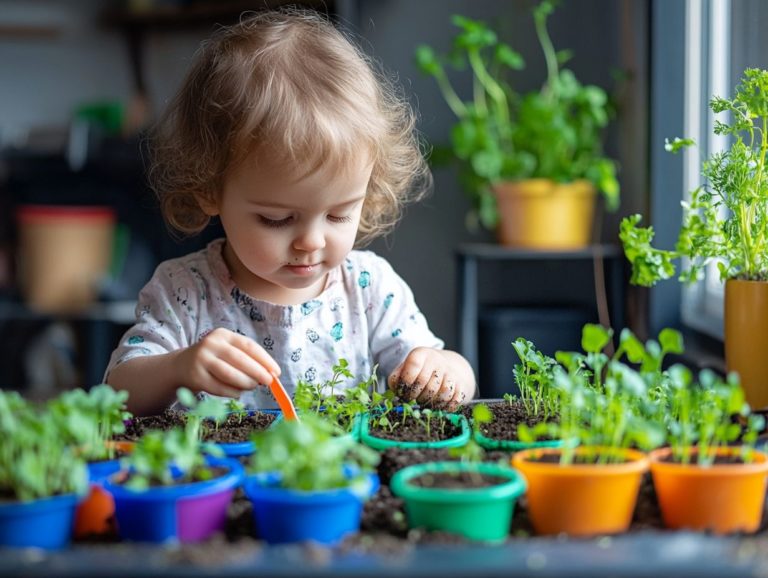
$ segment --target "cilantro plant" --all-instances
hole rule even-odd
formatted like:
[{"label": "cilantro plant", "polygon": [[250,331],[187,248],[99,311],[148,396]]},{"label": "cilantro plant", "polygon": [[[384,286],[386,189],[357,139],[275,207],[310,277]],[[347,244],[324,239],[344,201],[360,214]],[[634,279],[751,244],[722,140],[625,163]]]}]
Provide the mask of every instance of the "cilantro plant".
[{"label": "cilantro plant", "polygon": [[216,429],[226,417],[230,406],[230,402],[209,396],[199,399],[187,388],[182,387],[177,389],[177,398],[180,404],[187,407],[186,426],[198,439],[202,439],[204,432],[204,422],[209,421],[213,422]]},{"label": "cilantro plant", "polygon": [[153,430],[147,432],[139,439],[130,455],[123,459],[123,463],[131,470],[125,486],[137,490],[143,490],[153,486],[178,484],[211,479],[215,476],[214,470],[206,464],[206,455],[222,457],[224,452],[215,445],[202,443],[204,421],[210,420],[218,425],[227,415],[228,402],[209,396],[199,399],[188,389],[182,387],[177,390],[177,399],[188,411],[184,427],[175,427],[165,431]]},{"label": "cilantro plant", "polygon": [[[667,352],[676,351],[681,343],[676,332],[664,332],[661,347],[653,340],[646,347],[628,330],[623,330],[617,351],[610,357],[603,351],[612,337],[612,331],[595,324],[586,324],[581,338],[584,352],[557,352],[550,385],[558,399],[560,417],[558,422],[542,422],[531,428],[522,423],[517,430],[521,441],[532,441],[545,436],[554,439],[563,439],[565,443],[561,451],[561,463],[573,463],[576,445],[588,446],[594,454],[590,457],[597,463],[606,463],[620,459],[619,449],[633,447],[648,450],[660,445],[665,440],[664,427],[653,417],[659,415],[658,402],[648,393],[665,382],[659,378],[661,360]],[[631,363],[641,365],[638,370],[621,361],[625,357]]]},{"label": "cilantro plant", "polygon": [[[732,99],[713,97],[709,106],[715,114],[726,114],[726,120],[716,120],[714,134],[730,136],[730,145],[727,150],[712,155],[703,165],[704,185],[691,192],[691,199],[683,204],[683,220],[674,251],[658,249],[651,245],[654,234],[653,227],[639,227],[640,215],[627,216],[621,223],[620,234],[626,256],[632,265],[632,283],[649,286],[675,275],[674,259],[685,258],[685,264],[679,275],[680,282],[692,282],[700,279],[707,264],[713,261],[717,263],[721,279],[768,280],[768,175],[766,171],[766,158],[768,151],[765,132],[768,118],[768,70],[746,69]],[[666,148],[673,153],[694,143],[689,139],[678,139],[667,143]]]},{"label": "cilantro plant", "polygon": [[[512,344],[521,362],[514,366],[513,375],[520,392],[520,399],[527,414],[533,416],[541,416],[544,421],[557,415],[559,411],[559,397],[552,389],[551,385],[553,381],[553,369],[557,364],[555,360],[539,352],[531,342],[523,338],[518,338]],[[516,398],[510,394],[503,396],[510,404]]]},{"label": "cilantro plant", "polygon": [[[687,368],[678,365],[671,368],[669,385],[671,392],[667,399],[668,405],[664,414],[664,421],[668,433],[667,440],[672,450],[675,461],[686,464],[693,461],[702,466],[708,466],[714,463],[719,448],[738,443],[741,450],[741,457],[746,463],[750,462],[758,434],[764,426],[764,418],[760,415],[751,413],[736,375],[731,373],[725,381],[708,369],[699,373],[699,383],[694,383],[692,374]],[[743,419],[743,427],[737,418]]]},{"label": "cilantro plant", "polygon": [[107,384],[99,384],[86,391],[80,388],[66,391],[48,403],[51,418],[67,442],[75,447],[87,461],[96,461],[114,458],[116,450],[113,445],[106,443],[116,435],[125,432],[124,421],[132,416],[126,409],[128,394],[125,390],[117,391]]},{"label": "cilantro plant", "polygon": [[391,391],[381,394],[376,391],[378,380],[375,369],[368,379],[360,382],[354,386],[345,389],[339,387],[346,380],[354,377],[348,367],[347,359],[340,358],[332,368],[332,377],[324,382],[312,383],[299,380],[294,397],[294,403],[298,411],[303,415],[311,412],[318,414],[338,426],[345,431],[351,431],[356,416],[376,408],[382,408],[386,411],[388,402],[390,410],[393,406],[391,401],[394,395]]},{"label": "cilantro plant", "polygon": [[[587,178],[602,192],[610,209],[618,208],[619,190],[615,163],[603,155],[603,130],[608,123],[611,111],[605,91],[597,86],[581,85],[571,70],[562,68],[571,55],[566,51],[556,51],[547,29],[547,19],[554,10],[555,1],[543,0],[533,9],[534,26],[546,60],[547,76],[540,90],[524,94],[518,93],[507,78],[509,72],[522,70],[525,66],[524,57],[498,38],[496,32],[482,22],[456,15],[451,20],[460,30],[454,39],[451,54],[439,55],[428,45],[418,46],[416,53],[417,65],[424,74],[434,77],[445,100],[458,120],[451,133],[452,152],[459,165],[461,180],[472,201],[471,217],[487,228],[494,228],[498,219],[495,200],[490,186],[501,180],[546,178],[561,182]],[[446,68],[465,69],[468,62],[473,78],[473,98],[463,101],[451,84]]]},{"label": "cilantro plant", "polygon": [[0,390],[0,488],[0,500],[11,500],[28,501],[68,493],[86,494],[88,485],[87,470],[83,456],[72,446],[47,406],[37,407],[24,400],[18,393]]},{"label": "cilantro plant", "polygon": [[[247,466],[248,472],[278,472],[280,476],[280,486],[294,490],[311,491],[347,487],[364,489],[367,485],[367,474],[371,473],[380,459],[376,451],[356,442],[350,436],[338,436],[336,426],[316,414],[302,415],[301,420],[282,420],[270,429],[253,434],[252,440],[257,449]],[[350,478],[345,475],[344,467],[348,465],[356,466],[354,475]]]}]

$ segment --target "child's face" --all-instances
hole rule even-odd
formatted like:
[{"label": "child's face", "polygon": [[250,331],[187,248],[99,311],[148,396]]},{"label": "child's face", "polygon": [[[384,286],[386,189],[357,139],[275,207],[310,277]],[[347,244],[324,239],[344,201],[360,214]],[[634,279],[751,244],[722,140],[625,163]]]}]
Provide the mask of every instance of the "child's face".
[{"label": "child's face", "polygon": [[288,178],[277,169],[247,161],[227,172],[221,196],[215,206],[204,206],[207,214],[219,216],[227,237],[227,242],[224,255],[236,284],[255,298],[283,304],[294,304],[316,296],[322,291],[327,273],[342,263],[354,244],[372,167],[363,161],[341,174],[323,169],[300,179]]}]

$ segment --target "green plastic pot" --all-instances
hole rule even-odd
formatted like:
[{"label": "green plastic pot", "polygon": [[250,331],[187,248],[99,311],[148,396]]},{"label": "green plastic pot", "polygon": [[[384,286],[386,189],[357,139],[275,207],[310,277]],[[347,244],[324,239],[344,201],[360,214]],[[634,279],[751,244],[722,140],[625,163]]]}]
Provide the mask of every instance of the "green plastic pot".
[{"label": "green plastic pot", "polygon": [[386,439],[377,437],[370,434],[369,426],[370,422],[370,414],[367,412],[361,415],[359,430],[360,441],[370,447],[377,450],[384,451],[390,448],[407,449],[440,448],[460,447],[464,445],[469,441],[471,434],[471,430],[468,421],[463,415],[457,414],[445,414],[445,416],[452,424],[461,427],[461,433],[455,437],[433,442],[407,441],[399,441]]},{"label": "green plastic pot", "polygon": [[474,431],[474,440],[483,448],[489,450],[495,450],[518,451],[529,449],[546,448],[559,448],[563,446],[563,440],[548,440],[532,442],[524,442],[517,440],[507,440],[490,438],[484,435],[479,431]]},{"label": "green plastic pot", "polygon": [[[486,542],[502,542],[508,536],[516,499],[526,491],[526,481],[518,471],[509,467],[491,463],[442,462],[429,462],[409,466],[397,472],[391,480],[390,486],[393,493],[404,500],[409,526],[413,528],[419,527],[462,535],[470,540]],[[488,475],[502,477],[508,480],[498,485],[478,488],[454,489],[420,487],[409,483],[413,479],[428,473],[459,473],[468,471]]]}]

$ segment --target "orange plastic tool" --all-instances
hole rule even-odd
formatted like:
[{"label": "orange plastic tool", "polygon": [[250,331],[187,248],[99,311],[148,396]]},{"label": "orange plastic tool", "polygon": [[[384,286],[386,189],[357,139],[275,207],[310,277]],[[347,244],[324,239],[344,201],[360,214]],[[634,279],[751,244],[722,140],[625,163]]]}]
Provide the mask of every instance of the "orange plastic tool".
[{"label": "orange plastic tool", "polygon": [[285,420],[299,420],[296,410],[290,397],[276,375],[272,373],[273,379],[269,385],[270,390],[283,414]]}]

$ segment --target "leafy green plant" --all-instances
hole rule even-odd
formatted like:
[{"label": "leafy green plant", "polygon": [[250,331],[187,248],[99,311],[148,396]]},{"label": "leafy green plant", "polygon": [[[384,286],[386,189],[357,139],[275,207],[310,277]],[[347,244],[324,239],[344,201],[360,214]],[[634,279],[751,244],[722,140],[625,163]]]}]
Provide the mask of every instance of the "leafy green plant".
[{"label": "leafy green plant", "polygon": [[472,423],[473,434],[463,446],[449,448],[449,455],[452,457],[457,457],[463,461],[473,463],[478,463],[482,461],[485,456],[485,450],[475,441],[475,437],[480,433],[482,424],[489,423],[493,420],[493,415],[488,406],[482,403],[473,404],[472,411]]},{"label": "leafy green plant", "polygon": [[[557,397],[560,414],[558,422],[542,422],[531,428],[522,423],[518,428],[519,438],[523,441],[534,441],[544,436],[554,439],[563,439],[565,443],[561,453],[561,463],[573,463],[576,445],[588,446],[594,453],[593,458],[598,464],[619,460],[618,449],[636,447],[648,451],[664,442],[664,426],[653,417],[660,414],[658,400],[648,393],[654,387],[662,387],[666,382],[659,377],[664,354],[678,351],[682,343],[678,332],[666,331],[660,338],[663,346],[652,340],[646,347],[628,330],[622,331],[617,351],[610,357],[603,352],[612,337],[612,331],[599,325],[587,324],[583,328],[582,341],[583,352],[556,352],[557,365],[553,366],[551,386]],[[622,361],[625,356],[632,364],[639,364],[641,369],[635,369]]]},{"label": "leafy green plant", "polygon": [[0,499],[27,501],[68,493],[86,494],[88,484],[88,476],[84,458],[70,443],[67,436],[58,426],[60,422],[55,421],[49,408],[34,406],[22,398],[18,393],[0,390],[0,487]]},{"label": "leafy green plant", "polygon": [[[367,485],[367,474],[372,472],[379,459],[378,452],[354,441],[350,436],[339,436],[335,425],[316,414],[302,415],[301,420],[282,420],[270,429],[253,434],[252,440],[257,449],[247,466],[248,472],[280,472],[280,487],[306,491],[322,490],[345,487],[364,489]],[[350,478],[345,473],[345,466],[355,465],[355,474]]]},{"label": "leafy green plant", "polygon": [[164,486],[212,479],[215,475],[214,470],[206,464],[206,455],[223,456],[224,453],[209,445],[203,446],[198,437],[198,431],[193,422],[189,422],[184,428],[176,427],[166,431],[152,430],[145,433],[136,443],[132,452],[120,461],[128,468],[129,474],[125,483],[126,487],[140,491],[155,486]]},{"label": "leafy green plant", "polygon": [[[550,385],[553,381],[553,370],[558,363],[553,359],[539,352],[531,342],[523,338],[517,338],[512,345],[521,361],[513,368],[513,376],[520,392],[520,399],[527,414],[533,416],[540,416],[545,421],[557,415],[559,411],[559,399],[557,393],[553,391]],[[516,398],[510,394],[503,397],[510,403]]]},{"label": "leafy green plant", "polygon": [[[611,111],[605,91],[597,86],[582,85],[571,71],[563,67],[570,57],[568,52],[555,50],[547,29],[547,19],[554,10],[556,2],[544,0],[534,8],[533,15],[536,32],[546,60],[547,77],[540,90],[524,94],[518,93],[507,79],[508,72],[522,70],[525,66],[524,57],[498,38],[496,32],[482,22],[456,15],[451,20],[460,30],[453,41],[451,54],[439,55],[429,46],[421,45],[416,49],[416,62],[422,72],[435,78],[443,96],[458,120],[451,133],[452,152],[459,165],[461,180],[472,201],[472,217],[488,228],[494,228],[498,219],[495,200],[490,186],[501,180],[518,180],[532,178],[546,178],[561,182],[588,179],[602,192],[610,209],[618,207],[619,193],[615,162],[602,155],[603,130],[608,123]],[[446,68],[464,69],[468,62],[473,78],[473,98],[463,101],[451,84]]]},{"label": "leafy green plant", "polygon": [[667,398],[668,404],[663,418],[668,432],[667,438],[675,461],[688,464],[694,459],[699,466],[713,465],[719,448],[738,442],[743,460],[748,463],[752,460],[752,453],[759,433],[765,425],[765,419],[760,415],[751,413],[736,375],[731,373],[725,381],[708,369],[699,373],[699,383],[694,383],[691,371],[679,364],[670,368],[669,386],[672,394]]},{"label": "leafy green plant", "polygon": [[337,425],[343,430],[349,432],[354,424],[357,415],[376,409],[384,420],[393,407],[394,393],[389,389],[383,394],[376,391],[378,380],[375,367],[369,379],[358,382],[355,386],[344,389],[339,387],[347,379],[353,378],[346,359],[341,358],[333,365],[331,378],[325,381],[314,383],[299,381],[294,397],[294,403],[298,411],[303,415],[311,412],[319,415]]},{"label": "leafy green plant", "polygon": [[188,411],[184,427],[175,427],[165,431],[151,430],[145,433],[136,443],[133,450],[121,463],[130,470],[124,486],[140,491],[153,486],[171,485],[206,480],[215,477],[215,471],[207,464],[206,455],[221,457],[225,454],[214,444],[203,444],[202,439],[203,435],[204,421],[209,420],[217,424],[227,416],[228,402],[209,396],[199,399],[187,388],[177,388],[177,399]]},{"label": "leafy green plant", "polygon": [[107,384],[99,384],[87,390],[79,389],[69,390],[50,401],[48,405],[51,417],[67,443],[77,447],[77,451],[88,461],[96,461],[114,458],[116,450],[113,445],[106,443],[115,436],[125,431],[125,421],[133,416],[126,408],[128,394],[125,390],[117,391]]},{"label": "leafy green plant", "polygon": [[199,399],[187,388],[182,387],[177,389],[177,399],[179,403],[187,409],[186,428],[198,439],[202,439],[206,420],[213,422],[216,429],[226,417],[228,413],[231,402],[209,396]]},{"label": "leafy green plant", "polygon": [[[691,192],[690,201],[683,203],[683,220],[674,251],[658,249],[651,245],[654,235],[653,227],[639,227],[640,215],[627,216],[621,223],[620,234],[626,256],[632,265],[632,283],[649,286],[675,275],[674,259],[685,258],[685,264],[679,275],[679,281],[692,282],[702,277],[702,272],[708,263],[716,261],[721,279],[768,280],[768,175],[765,170],[768,147],[765,133],[768,116],[768,70],[746,69],[732,99],[713,97],[709,106],[714,113],[731,115],[729,121],[715,121],[714,134],[730,136],[732,142],[727,150],[712,155],[703,165],[704,185]],[[692,144],[692,140],[678,138],[665,146],[673,153]]]}]

